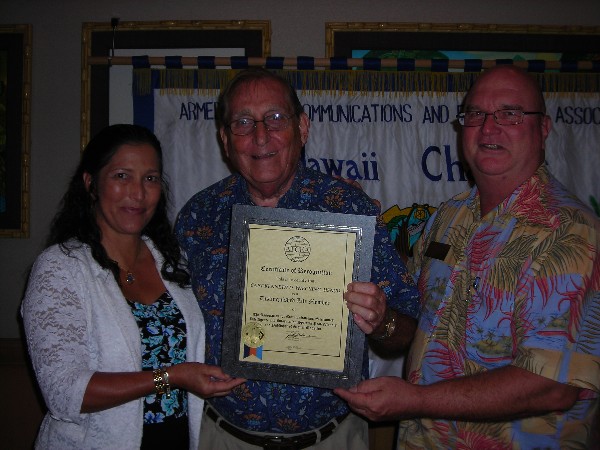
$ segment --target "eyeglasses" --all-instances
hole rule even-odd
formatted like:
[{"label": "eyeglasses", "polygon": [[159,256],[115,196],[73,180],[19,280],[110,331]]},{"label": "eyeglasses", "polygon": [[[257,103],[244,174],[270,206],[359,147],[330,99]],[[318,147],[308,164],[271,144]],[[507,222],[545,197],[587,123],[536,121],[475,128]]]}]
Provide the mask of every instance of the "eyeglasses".
[{"label": "eyeglasses", "polygon": [[262,122],[264,125],[267,131],[282,131],[288,127],[290,120],[293,116],[279,113],[275,113],[263,117],[263,120],[257,120],[250,118],[241,118],[231,122],[228,126],[231,131],[234,135],[243,136],[253,133],[256,129],[256,124]]},{"label": "eyeglasses", "polygon": [[491,113],[487,113],[482,111],[470,111],[461,113],[456,116],[461,126],[472,127],[483,125],[487,116],[491,114],[498,125],[517,125],[523,123],[524,116],[529,115],[543,115],[546,113],[540,112],[528,112],[519,110],[507,109],[500,110],[497,110]]}]

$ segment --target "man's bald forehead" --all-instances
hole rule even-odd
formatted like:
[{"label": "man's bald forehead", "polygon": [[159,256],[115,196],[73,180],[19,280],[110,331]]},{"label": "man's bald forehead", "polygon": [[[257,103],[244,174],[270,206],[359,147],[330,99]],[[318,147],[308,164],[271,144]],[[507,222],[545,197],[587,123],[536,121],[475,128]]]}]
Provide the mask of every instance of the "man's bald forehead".
[{"label": "man's bald forehead", "polygon": [[523,69],[513,65],[500,65],[486,70],[477,78],[467,94],[465,101],[465,105],[468,101],[470,95],[481,83],[496,79],[504,81],[508,80],[513,81],[515,85],[535,95],[537,104],[536,108],[543,112],[546,112],[545,102],[541,88],[535,77]]}]

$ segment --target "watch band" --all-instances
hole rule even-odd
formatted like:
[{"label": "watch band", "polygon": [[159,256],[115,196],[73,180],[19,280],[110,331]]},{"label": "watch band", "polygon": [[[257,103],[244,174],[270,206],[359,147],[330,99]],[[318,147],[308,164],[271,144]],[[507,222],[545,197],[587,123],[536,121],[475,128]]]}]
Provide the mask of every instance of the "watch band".
[{"label": "watch band", "polygon": [[369,336],[373,339],[378,340],[384,340],[390,338],[394,334],[396,327],[396,314],[391,308],[387,308],[384,320],[384,327],[385,331],[381,334],[377,334],[373,333]]}]

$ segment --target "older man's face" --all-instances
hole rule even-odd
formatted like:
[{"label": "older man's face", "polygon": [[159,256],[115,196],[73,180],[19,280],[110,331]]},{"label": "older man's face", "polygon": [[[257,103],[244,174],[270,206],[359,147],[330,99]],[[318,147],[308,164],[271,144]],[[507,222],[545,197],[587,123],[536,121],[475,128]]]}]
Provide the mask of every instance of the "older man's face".
[{"label": "older man's face", "polygon": [[255,132],[242,136],[233,135],[227,127],[220,130],[225,152],[230,161],[247,181],[250,193],[255,200],[268,199],[279,198],[290,188],[296,171],[302,148],[308,137],[309,121],[304,113],[298,119],[294,114],[283,86],[275,80],[265,79],[238,86],[230,105],[230,121],[246,118],[262,121],[265,116],[277,113],[292,116],[287,128],[279,131],[268,131],[262,122],[256,124]]},{"label": "older man's face", "polygon": [[[463,128],[463,147],[464,155],[474,175],[476,182],[487,179],[508,187],[514,188],[531,176],[543,161],[545,141],[551,128],[550,118],[543,115],[528,115],[523,118],[523,123],[516,125],[498,125],[489,114],[483,125]],[[480,111],[488,113],[503,109],[514,109],[524,111],[540,111],[541,106],[537,92],[531,80],[523,75],[508,68],[500,68],[481,76],[469,93],[464,106],[465,111]]]}]

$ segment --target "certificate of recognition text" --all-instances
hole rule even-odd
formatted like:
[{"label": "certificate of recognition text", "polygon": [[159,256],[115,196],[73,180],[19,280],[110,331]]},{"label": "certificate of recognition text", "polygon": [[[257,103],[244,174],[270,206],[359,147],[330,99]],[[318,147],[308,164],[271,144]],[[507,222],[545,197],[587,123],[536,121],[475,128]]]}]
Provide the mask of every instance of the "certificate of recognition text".
[{"label": "certificate of recognition text", "polygon": [[342,296],[352,279],[356,237],[355,233],[292,228],[269,225],[251,224],[249,228],[242,328],[239,356],[260,363],[271,363],[339,371],[343,371],[349,311]]}]

